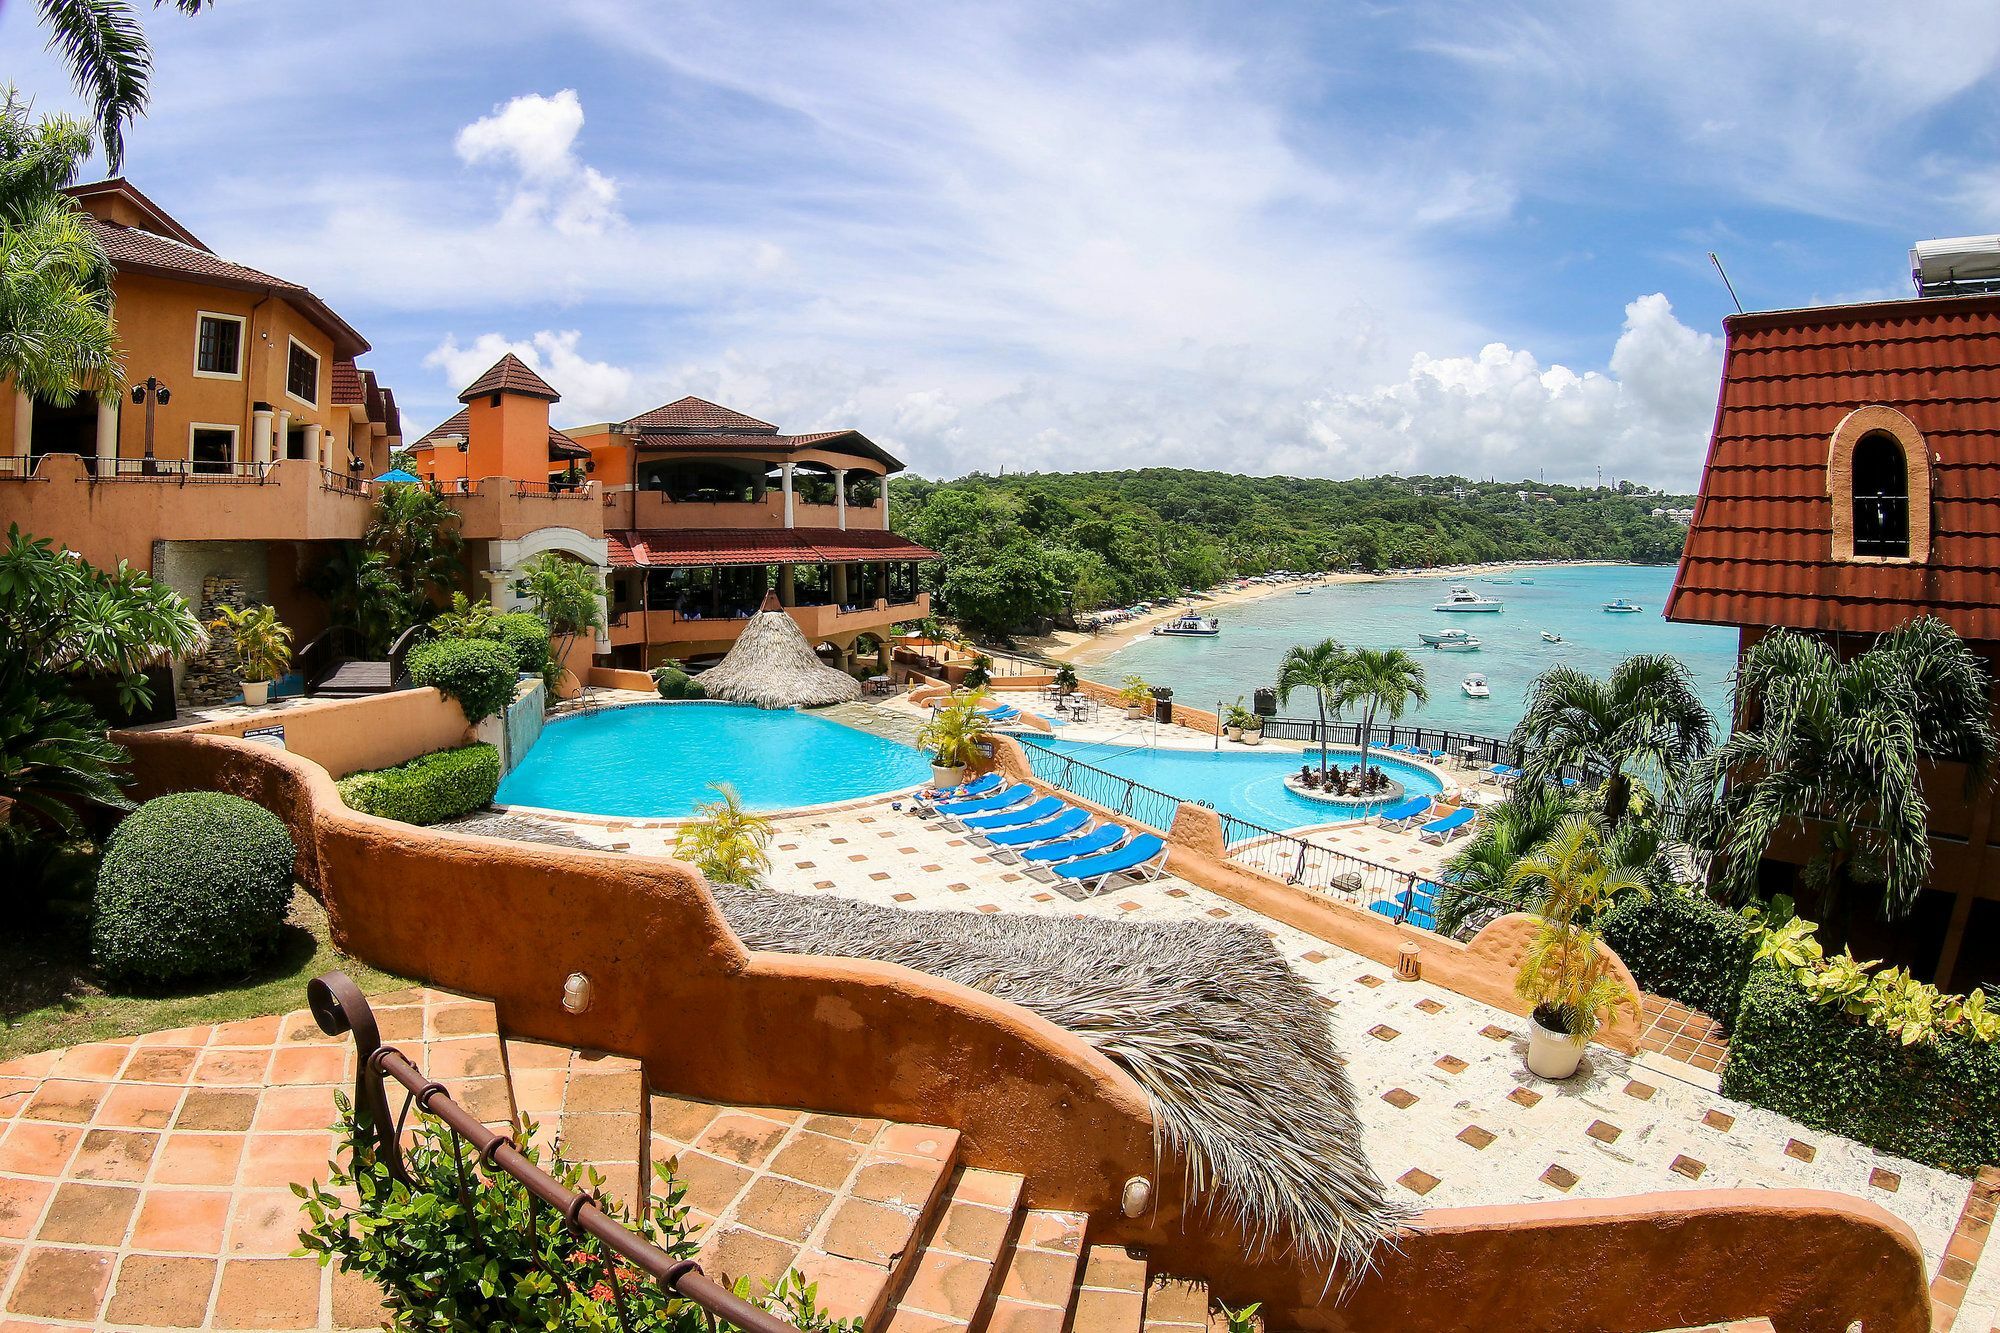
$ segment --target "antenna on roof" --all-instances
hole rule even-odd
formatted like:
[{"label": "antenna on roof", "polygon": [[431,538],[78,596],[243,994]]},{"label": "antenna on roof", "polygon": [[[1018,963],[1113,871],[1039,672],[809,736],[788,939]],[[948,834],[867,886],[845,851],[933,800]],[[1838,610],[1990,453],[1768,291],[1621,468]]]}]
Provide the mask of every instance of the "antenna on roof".
[{"label": "antenna on roof", "polygon": [[1710,251],[1708,256],[1724,282],[1738,313],[1743,313],[1743,307],[1716,253]]}]

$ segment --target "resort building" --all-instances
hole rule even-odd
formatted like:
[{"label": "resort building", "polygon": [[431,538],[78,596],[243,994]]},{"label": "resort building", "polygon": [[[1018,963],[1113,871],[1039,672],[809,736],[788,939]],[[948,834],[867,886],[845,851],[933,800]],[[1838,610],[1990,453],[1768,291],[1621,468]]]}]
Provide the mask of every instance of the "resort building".
[{"label": "resort building", "polygon": [[[7,410],[0,411],[0,522],[55,541],[100,567],[125,562],[168,583],[207,619],[221,603],[270,602],[303,643],[327,623],[323,605],[305,586],[332,544],[362,537],[371,509],[368,479],[385,470],[402,431],[393,395],[356,363],[370,344],[318,296],[300,284],[223,259],[128,181],[113,179],[71,189],[114,263],[115,326],[130,391],[108,402],[87,396],[63,407],[6,387]],[[180,670],[182,686],[228,675],[199,658]]]},{"label": "resort building", "polygon": [[[1866,649],[1877,636],[1925,613],[1941,617],[1993,667],[2000,668],[2000,340],[2000,297],[1978,294],[1734,315],[1726,320],[1727,352],[1716,420],[1695,514],[1666,614],[1668,619],[1739,627],[1744,650],[1776,626],[1818,634],[1846,657]],[[1968,795],[1964,771],[1946,765],[1927,782],[1934,872],[1930,890],[1893,933],[1856,942],[1857,955],[1891,957],[1955,990],[2000,977],[2000,838],[1991,779]],[[1770,848],[1763,879],[1769,891],[1789,891],[1806,856],[1801,838]]]},{"label": "resort building", "polygon": [[[842,667],[855,668],[870,658],[886,670],[888,636],[899,624],[928,615],[930,598],[918,586],[918,565],[937,554],[888,531],[887,477],[904,465],[857,430],[786,435],[774,425],[690,396],[624,420],[555,431],[548,413],[560,394],[510,353],[460,395],[466,408],[419,439],[411,449],[419,472],[455,496],[502,487],[514,495],[543,494],[573,517],[578,537],[603,544],[608,580],[608,634],[596,647],[604,665],[643,669],[676,660],[707,664],[725,652],[771,591],[814,645]],[[550,533],[526,544],[518,533],[493,533],[468,507],[466,536],[491,542],[486,567],[501,605],[519,560],[549,545]]]}]

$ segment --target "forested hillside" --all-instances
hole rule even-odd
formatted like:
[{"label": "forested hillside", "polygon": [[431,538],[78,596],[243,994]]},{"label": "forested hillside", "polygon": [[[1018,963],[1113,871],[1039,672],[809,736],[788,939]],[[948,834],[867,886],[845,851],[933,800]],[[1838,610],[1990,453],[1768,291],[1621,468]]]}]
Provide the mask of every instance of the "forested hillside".
[{"label": "forested hillside", "polygon": [[1677,560],[1686,533],[1682,525],[1651,510],[1691,506],[1693,497],[1532,483],[1472,483],[1459,478],[1396,477],[1344,480],[1255,477],[1175,469],[967,477],[948,482],[901,476],[890,483],[893,527],[948,557],[927,568],[944,613],[983,632],[1005,632],[1064,609],[1126,604],[1188,588],[1205,588],[1234,575],[1273,571],[1387,570],[1506,560],[1601,559],[1661,563]]}]

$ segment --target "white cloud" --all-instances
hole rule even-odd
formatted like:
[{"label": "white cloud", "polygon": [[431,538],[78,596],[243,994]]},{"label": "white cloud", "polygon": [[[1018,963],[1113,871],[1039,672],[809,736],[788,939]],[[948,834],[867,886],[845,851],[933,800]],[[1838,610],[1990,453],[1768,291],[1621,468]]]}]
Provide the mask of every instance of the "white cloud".
[{"label": "white cloud", "polygon": [[582,334],[578,330],[554,331],[543,330],[522,341],[510,340],[498,332],[482,333],[463,346],[450,334],[424,358],[423,365],[441,370],[449,397],[459,392],[509,351],[531,366],[563,396],[560,410],[567,421],[592,422],[629,416],[644,408],[633,403],[634,375],[628,370],[605,362],[588,360],[576,350]]},{"label": "white cloud", "polygon": [[546,222],[566,236],[596,235],[617,219],[617,183],[579,159],[573,148],[584,123],[584,112],[576,90],[566,88],[549,98],[536,93],[518,96],[460,130],[453,145],[460,159],[468,165],[498,164],[511,169],[514,178],[502,221],[522,227]]}]

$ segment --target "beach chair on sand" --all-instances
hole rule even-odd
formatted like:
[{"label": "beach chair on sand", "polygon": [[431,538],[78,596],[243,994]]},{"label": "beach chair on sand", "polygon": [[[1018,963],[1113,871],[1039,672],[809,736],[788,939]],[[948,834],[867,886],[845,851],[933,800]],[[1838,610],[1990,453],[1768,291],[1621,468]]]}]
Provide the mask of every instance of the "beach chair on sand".
[{"label": "beach chair on sand", "polygon": [[1468,831],[1477,813],[1470,807],[1463,807],[1450,814],[1423,825],[1418,831],[1420,840],[1444,845],[1461,833]]},{"label": "beach chair on sand", "polygon": [[1166,868],[1167,848],[1163,840],[1154,834],[1139,834],[1122,846],[1111,851],[1058,864],[1053,869],[1059,879],[1075,883],[1088,897],[1101,893],[1111,880],[1121,874],[1129,873],[1149,881],[1156,878]]}]

